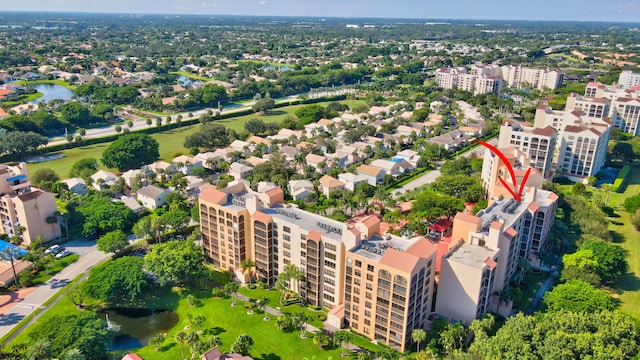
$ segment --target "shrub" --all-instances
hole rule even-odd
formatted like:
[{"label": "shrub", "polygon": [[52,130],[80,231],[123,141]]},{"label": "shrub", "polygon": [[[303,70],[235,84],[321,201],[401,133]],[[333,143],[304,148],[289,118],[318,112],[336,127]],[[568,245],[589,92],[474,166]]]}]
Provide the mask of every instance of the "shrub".
[{"label": "shrub", "polygon": [[613,191],[620,192],[624,191],[625,180],[631,169],[629,165],[624,165],[620,171],[619,172],[613,184]]}]

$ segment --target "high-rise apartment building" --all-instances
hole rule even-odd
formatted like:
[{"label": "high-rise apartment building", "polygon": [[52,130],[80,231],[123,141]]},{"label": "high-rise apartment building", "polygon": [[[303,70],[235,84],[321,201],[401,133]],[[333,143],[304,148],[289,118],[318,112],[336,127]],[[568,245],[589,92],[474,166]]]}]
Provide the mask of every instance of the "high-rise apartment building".
[{"label": "high-rise apartment building", "polygon": [[[556,111],[547,105],[539,105],[536,111],[534,127],[538,128],[553,127],[558,133],[554,158],[555,174],[565,176],[574,181],[582,181],[591,176],[595,176],[604,165],[605,161],[612,123],[606,117],[597,117],[585,116],[583,110],[563,111]],[[598,111],[597,105],[594,111]]]},{"label": "high-rise apartment building", "polygon": [[[0,220],[2,224],[0,228],[0,233],[6,234],[11,237],[21,234],[24,244],[28,246],[38,237],[42,237],[45,241],[61,237],[60,225],[55,214],[57,210],[55,199],[52,193],[31,187],[25,163],[21,163],[14,168],[0,163]],[[51,221],[53,216],[56,221]]]},{"label": "high-rise apartment building", "polygon": [[411,334],[412,330],[418,328],[425,329],[431,312],[433,296],[437,249],[435,245],[423,237],[408,239],[400,238],[390,234],[383,237],[375,236],[363,241],[359,245],[348,252],[346,262],[345,318],[349,327],[371,339],[404,351],[412,343]]},{"label": "high-rise apartment building", "polygon": [[640,74],[636,73],[631,72],[633,71],[627,70],[625,70],[620,73],[618,83],[621,86],[625,88],[630,88],[640,86]]},{"label": "high-rise apartment building", "polygon": [[[621,131],[635,135],[640,134],[640,87],[637,85],[633,87],[625,87],[618,85],[608,86],[595,82],[590,82],[585,89],[585,98],[591,98],[593,101],[601,103],[606,100],[608,101],[607,106],[607,117],[613,122],[613,126],[621,129]],[[632,74],[635,76],[640,76],[639,74]]]},{"label": "high-rise apartment building", "polygon": [[436,82],[437,86],[446,89],[459,89],[473,93],[474,95],[487,94],[491,94],[500,95],[503,83],[502,78],[499,74],[499,67],[492,65],[474,65],[468,74],[466,69],[462,67],[448,68],[441,68],[436,70]]},{"label": "high-rise apartment building", "polygon": [[274,285],[278,275],[287,264],[293,264],[304,273],[304,279],[292,287],[308,304],[332,308],[344,306],[342,322],[373,340],[404,350],[411,341],[410,332],[416,328],[425,328],[433,297],[436,247],[424,238],[405,238],[380,235],[380,220],[375,216],[365,216],[343,223],[283,204],[283,191],[276,187],[254,191],[244,182],[239,182],[221,190],[210,187],[203,189],[199,201],[203,251],[207,260],[217,266],[235,273],[238,278],[244,279],[246,275],[242,271],[242,263],[249,259],[256,261],[255,274],[258,279],[270,285]]},{"label": "high-rise apartment building", "polygon": [[[503,122],[500,129],[498,147],[501,148],[507,148],[512,146],[519,149],[528,155],[530,166],[537,170],[546,177],[552,175],[553,171],[553,157],[555,149],[557,137],[557,132],[553,127],[549,126],[542,128],[537,128],[528,123],[509,120]],[[490,179],[483,177],[483,181],[488,182]]]},{"label": "high-rise apartment building", "polygon": [[555,89],[563,85],[564,72],[558,70],[540,69],[524,68],[520,65],[516,66],[512,65],[506,65],[501,67],[501,72],[503,80],[511,87],[516,88],[522,88],[527,86],[541,90],[548,89]]}]

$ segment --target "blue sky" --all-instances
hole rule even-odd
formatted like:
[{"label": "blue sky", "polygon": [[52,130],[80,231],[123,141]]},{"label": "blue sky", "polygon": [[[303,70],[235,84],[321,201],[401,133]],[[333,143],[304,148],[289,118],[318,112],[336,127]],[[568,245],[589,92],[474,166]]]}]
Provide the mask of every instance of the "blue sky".
[{"label": "blue sky", "polygon": [[288,16],[354,17],[430,18],[428,19],[496,19],[519,20],[561,20],[594,21],[640,22],[640,0],[450,0],[107,0],[3,0],[1,11],[38,11],[132,13],[197,14]]}]

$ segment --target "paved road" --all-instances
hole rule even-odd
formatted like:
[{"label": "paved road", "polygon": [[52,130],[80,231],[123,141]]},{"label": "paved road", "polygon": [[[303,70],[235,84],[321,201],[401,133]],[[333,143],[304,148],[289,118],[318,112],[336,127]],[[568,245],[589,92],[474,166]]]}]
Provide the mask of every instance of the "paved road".
[{"label": "paved road", "polygon": [[[435,179],[441,175],[440,170],[433,170],[426,173],[420,177],[412,181],[397,189],[392,192],[392,196],[396,198],[408,192],[410,192],[422,186],[432,183]],[[467,157],[475,156],[482,153],[485,149],[483,146],[479,146],[456,157],[466,156]],[[493,145],[497,145],[498,139],[494,138],[490,140],[489,139],[488,143]]]},{"label": "paved road", "polygon": [[[87,129],[84,138],[85,139],[104,137],[117,134],[114,126],[106,126],[104,127],[91,129]],[[181,112],[171,114],[172,122],[175,122],[178,116],[181,115],[183,120],[198,118],[210,110],[215,113],[218,110],[215,108],[207,108],[191,112],[193,117],[188,116],[189,112]],[[222,110],[221,114],[238,112],[246,110],[251,108],[256,101],[250,101],[238,105],[232,104]],[[156,126],[155,122],[148,126],[145,119],[139,119],[133,122],[132,131],[141,130]],[[62,137],[49,138],[48,146],[67,143],[66,138]],[[293,95],[275,99],[276,103],[286,102],[298,99],[298,95]],[[157,115],[162,118],[163,125],[165,124],[165,120],[168,115],[161,116]],[[74,137],[80,134],[72,133]],[[125,124],[123,128],[127,127]]]},{"label": "paved road", "polygon": [[43,303],[53,296],[64,286],[79,275],[86,273],[92,267],[111,256],[96,249],[95,241],[77,240],[63,244],[66,248],[80,255],[79,260],[64,269],[38,288],[24,299],[16,304],[6,312],[0,315],[0,338],[12,329],[23,319],[31,316],[34,310],[41,307]]}]

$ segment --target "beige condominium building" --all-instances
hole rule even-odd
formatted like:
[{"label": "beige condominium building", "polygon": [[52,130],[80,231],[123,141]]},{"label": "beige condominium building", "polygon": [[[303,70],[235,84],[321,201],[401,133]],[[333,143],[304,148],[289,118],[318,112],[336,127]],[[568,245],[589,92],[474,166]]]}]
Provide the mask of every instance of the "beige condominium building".
[{"label": "beige condominium building", "polygon": [[13,167],[0,164],[0,219],[1,223],[0,233],[6,234],[10,237],[18,236],[21,229],[23,243],[28,246],[38,237],[42,237],[45,241],[61,237],[61,231],[58,218],[55,214],[57,210],[53,194],[36,188],[32,188],[29,180],[25,162]]},{"label": "beige condominium building", "polygon": [[276,187],[258,192],[252,190],[246,182],[239,182],[221,190],[206,186],[200,196],[200,214],[202,237],[202,245],[206,260],[221,268],[234,272],[243,281],[246,275],[242,271],[242,262],[252,258],[256,262],[255,277],[269,285],[274,285],[277,277],[287,264],[293,264],[303,272],[304,280],[290,286],[309,304],[333,309],[337,327],[348,326],[370,338],[403,350],[410,341],[410,331],[418,327],[424,328],[432,304],[436,248],[426,240],[379,236],[380,220],[374,216],[365,216],[347,223],[343,223],[284,204],[282,190]]},{"label": "beige condominium building", "polygon": [[[537,170],[546,177],[550,176],[553,172],[553,157],[555,149],[557,137],[557,131],[550,126],[542,128],[535,128],[532,124],[510,120],[504,121],[500,129],[498,147],[505,148],[512,146],[519,149],[528,155],[530,162],[530,166]],[[488,181],[488,177],[483,177],[483,181]]]},{"label": "beige condominium building", "polygon": [[536,111],[534,127],[538,128],[553,127],[558,133],[554,158],[555,174],[565,176],[574,181],[583,181],[591,176],[595,176],[600,170],[604,166],[612,124],[607,118],[586,116],[583,110],[563,111],[557,111],[546,105],[539,105]]},{"label": "beige condominium building", "polygon": [[[590,98],[597,102],[608,101],[608,112],[606,116],[613,122],[613,126],[618,128],[622,131],[634,135],[640,134],[640,85],[628,86],[632,84],[631,80],[623,82],[623,72],[620,76],[620,85],[607,86],[600,83],[594,82],[588,83],[585,92],[585,98]],[[636,78],[640,78],[640,74],[633,74]]]},{"label": "beige condominium building", "polygon": [[359,246],[350,250],[346,258],[345,318],[349,327],[373,340],[398,348],[403,351],[412,343],[411,332],[417,328],[425,329],[431,312],[433,297],[437,247],[423,237],[408,239],[385,235],[384,237],[376,236],[362,241]]}]

